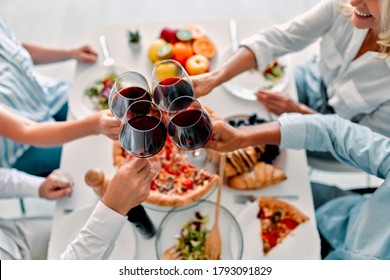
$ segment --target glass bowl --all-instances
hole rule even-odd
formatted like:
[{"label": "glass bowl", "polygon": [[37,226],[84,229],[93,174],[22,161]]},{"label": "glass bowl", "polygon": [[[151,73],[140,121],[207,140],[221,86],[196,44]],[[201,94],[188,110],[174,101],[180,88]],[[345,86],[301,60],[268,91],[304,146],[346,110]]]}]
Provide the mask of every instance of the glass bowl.
[{"label": "glass bowl", "polygon": [[[202,200],[192,207],[180,208],[174,208],[166,214],[161,223],[158,230],[155,243],[157,258],[162,259],[163,252],[172,246],[176,243],[175,236],[179,235],[183,225],[192,220],[193,220],[197,211],[202,215],[207,215],[207,221],[204,228],[210,230],[214,223],[216,203],[206,200]],[[222,241],[222,245],[221,260],[238,260],[242,258],[243,250],[243,237],[241,229],[236,219],[226,208],[221,205],[219,220],[219,225]]]}]

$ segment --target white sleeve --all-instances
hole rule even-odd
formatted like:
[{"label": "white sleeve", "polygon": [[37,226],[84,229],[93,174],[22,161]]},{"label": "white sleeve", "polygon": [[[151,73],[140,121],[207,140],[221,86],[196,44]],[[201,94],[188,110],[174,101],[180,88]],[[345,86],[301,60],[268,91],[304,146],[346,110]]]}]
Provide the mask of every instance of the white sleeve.
[{"label": "white sleeve", "polygon": [[35,176],[16,170],[17,169],[0,168],[0,198],[5,198],[28,197],[39,197],[39,188],[45,179],[45,178]]},{"label": "white sleeve", "polygon": [[114,247],[116,241],[125,223],[128,222],[126,217],[121,215],[108,207],[100,201],[99,201],[90,217],[75,239],[75,240],[71,242],[59,258],[66,260],[94,260],[107,259],[110,255]]},{"label": "white sleeve", "polygon": [[327,30],[329,30],[335,20],[336,8],[336,0],[321,0],[316,6],[285,24],[281,25],[277,25],[263,30],[243,40],[241,45],[247,47],[255,54],[259,70],[261,71],[264,67],[274,59],[288,53],[300,50],[307,46],[325,34]]}]

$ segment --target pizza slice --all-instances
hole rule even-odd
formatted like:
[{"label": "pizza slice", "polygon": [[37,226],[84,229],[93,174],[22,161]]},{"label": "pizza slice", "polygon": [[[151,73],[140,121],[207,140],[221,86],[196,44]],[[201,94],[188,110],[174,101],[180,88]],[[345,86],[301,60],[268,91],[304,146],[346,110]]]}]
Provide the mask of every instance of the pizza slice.
[{"label": "pizza slice", "polygon": [[297,227],[309,219],[307,216],[294,206],[284,201],[271,197],[258,197],[259,211],[257,216],[260,220],[260,225],[261,231],[260,236],[263,243],[263,250],[265,256],[276,246],[280,243]]}]

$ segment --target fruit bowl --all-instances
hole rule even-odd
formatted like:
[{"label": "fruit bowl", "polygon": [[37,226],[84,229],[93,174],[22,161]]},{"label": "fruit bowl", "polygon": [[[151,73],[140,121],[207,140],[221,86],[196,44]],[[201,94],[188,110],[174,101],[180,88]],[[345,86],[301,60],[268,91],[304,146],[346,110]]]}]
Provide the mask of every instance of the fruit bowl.
[{"label": "fruit bowl", "polygon": [[[206,200],[201,200],[200,203],[184,209],[180,208],[173,208],[163,219],[159,227],[155,242],[157,258],[159,259],[163,259],[163,255],[166,250],[174,245],[178,240],[174,237],[181,234],[182,229],[185,224],[194,219],[196,211],[203,216],[207,216],[206,221],[204,224],[204,228],[209,231],[213,227],[216,203]],[[222,246],[221,259],[226,260],[237,260],[241,259],[243,251],[243,239],[241,229],[236,219],[226,208],[221,205],[220,211],[219,224],[220,234],[221,232]]]},{"label": "fruit bowl", "polygon": [[154,64],[167,59],[173,59],[179,62],[185,69],[189,75],[198,75],[209,71],[211,62],[216,53],[216,49],[215,45],[209,37],[201,26],[194,24],[189,24],[179,27],[163,27],[158,38],[152,41],[148,50],[148,59]]}]

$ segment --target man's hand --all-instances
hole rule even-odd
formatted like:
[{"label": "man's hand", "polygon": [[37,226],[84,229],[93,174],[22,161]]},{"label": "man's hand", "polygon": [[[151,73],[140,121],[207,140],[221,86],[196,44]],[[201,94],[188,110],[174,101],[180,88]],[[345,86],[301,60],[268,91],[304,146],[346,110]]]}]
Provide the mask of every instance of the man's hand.
[{"label": "man's hand", "polygon": [[126,215],[130,209],[140,204],[148,198],[150,190],[150,185],[155,173],[151,172],[151,165],[147,159],[137,158],[133,158],[121,167],[120,168],[110,182],[108,187],[101,201],[107,206],[122,215]]},{"label": "man's hand", "polygon": [[41,185],[39,189],[39,196],[46,199],[50,200],[54,200],[62,198],[71,196],[72,192],[73,182],[70,176],[66,173],[60,170],[56,170],[51,173]]}]

